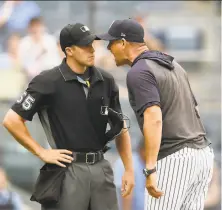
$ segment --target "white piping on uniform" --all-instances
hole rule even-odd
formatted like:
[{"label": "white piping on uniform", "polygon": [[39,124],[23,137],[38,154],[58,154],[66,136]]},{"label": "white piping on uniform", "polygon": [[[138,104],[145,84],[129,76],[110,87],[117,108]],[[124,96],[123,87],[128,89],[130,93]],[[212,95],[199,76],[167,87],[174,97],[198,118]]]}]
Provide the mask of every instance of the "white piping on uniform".
[{"label": "white piping on uniform", "polygon": [[59,66],[58,68],[63,77],[65,81],[67,81],[60,68]]}]

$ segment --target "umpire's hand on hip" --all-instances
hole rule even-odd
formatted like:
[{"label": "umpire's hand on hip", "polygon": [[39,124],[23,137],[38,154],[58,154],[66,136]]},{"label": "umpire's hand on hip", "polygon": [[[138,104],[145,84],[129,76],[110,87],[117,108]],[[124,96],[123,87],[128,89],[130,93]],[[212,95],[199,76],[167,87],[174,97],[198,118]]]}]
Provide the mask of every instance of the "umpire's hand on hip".
[{"label": "umpire's hand on hip", "polygon": [[127,171],[127,169],[124,173],[124,174],[122,178],[122,189],[121,187],[122,196],[125,197],[131,194],[133,190],[133,188],[135,184],[134,176],[134,172],[132,171]]},{"label": "umpire's hand on hip", "polygon": [[67,163],[71,163],[73,161],[73,157],[71,157],[72,153],[71,151],[63,149],[43,149],[39,152],[38,156],[40,159],[46,163],[55,164],[62,167],[67,167],[61,162]]},{"label": "umpire's hand on hip", "polygon": [[157,176],[156,172],[151,174],[146,178],[146,187],[148,191],[149,194],[153,197],[158,199],[159,198],[164,194],[161,190],[157,188],[157,180],[156,176]]}]

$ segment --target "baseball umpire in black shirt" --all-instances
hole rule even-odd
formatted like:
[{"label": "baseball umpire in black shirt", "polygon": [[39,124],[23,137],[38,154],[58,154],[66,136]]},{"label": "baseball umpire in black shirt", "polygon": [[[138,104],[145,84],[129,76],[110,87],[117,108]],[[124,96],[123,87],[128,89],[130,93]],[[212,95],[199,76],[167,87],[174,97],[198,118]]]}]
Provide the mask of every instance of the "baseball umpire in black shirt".
[{"label": "baseball umpire in black shirt", "polygon": [[[116,136],[116,145],[125,167],[125,172],[123,178],[122,195],[126,196],[131,193],[134,183],[131,148],[129,133],[124,128],[124,124],[123,117],[119,101],[119,93],[118,88],[112,76],[106,72],[94,66],[94,50],[92,43],[97,37],[91,33],[88,27],[80,23],[66,25],[61,31],[60,36],[60,41],[61,47],[66,56],[60,65],[52,69],[44,71],[32,79],[23,95],[19,98],[5,116],[3,124],[19,143],[46,163],[41,169],[31,200],[41,203],[43,210],[88,210],[118,210],[115,186],[113,182],[113,172],[109,162],[103,158],[107,142]],[[51,149],[42,148],[31,136],[25,124],[26,120],[31,121],[35,113],[38,113],[41,122],[50,145]],[[109,121],[111,129],[107,132],[107,125]]]}]

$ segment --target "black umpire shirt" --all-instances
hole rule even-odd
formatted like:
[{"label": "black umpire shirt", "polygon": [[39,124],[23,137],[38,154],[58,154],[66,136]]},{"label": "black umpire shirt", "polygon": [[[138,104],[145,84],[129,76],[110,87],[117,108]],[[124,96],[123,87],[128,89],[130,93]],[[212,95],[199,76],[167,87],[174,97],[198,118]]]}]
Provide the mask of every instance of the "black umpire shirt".
[{"label": "black umpire shirt", "polygon": [[74,151],[81,152],[97,151],[102,149],[107,142],[105,135],[108,119],[108,113],[100,110],[104,110],[104,108],[109,107],[118,112],[122,112],[119,101],[119,91],[113,77],[106,72],[95,67],[91,67],[88,69],[91,75],[90,80],[91,84],[87,94],[85,92],[82,83],[78,80],[78,76],[69,68],[64,59],[62,64],[50,70],[44,71],[38,75],[30,82],[28,87],[21,97],[16,102],[12,107],[13,110],[24,119],[31,121],[35,113],[37,112],[49,142],[52,148],[67,149]]}]

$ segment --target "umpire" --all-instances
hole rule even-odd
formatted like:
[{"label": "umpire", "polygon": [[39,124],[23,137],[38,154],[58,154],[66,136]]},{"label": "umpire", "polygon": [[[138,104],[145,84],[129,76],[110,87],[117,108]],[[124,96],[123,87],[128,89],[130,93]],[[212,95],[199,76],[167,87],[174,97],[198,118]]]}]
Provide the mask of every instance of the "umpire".
[{"label": "umpire", "polygon": [[[33,79],[29,84],[27,89],[7,113],[4,119],[3,124],[19,143],[46,163],[42,168],[34,191],[31,200],[41,203],[43,210],[71,210],[75,209],[82,210],[118,210],[115,186],[113,182],[113,172],[109,162],[103,158],[106,150],[106,145],[109,139],[106,134],[107,122],[111,121],[111,128],[117,129],[112,132],[115,134],[119,133],[123,127],[118,121],[123,121],[121,117],[121,109],[119,101],[119,93],[118,88],[112,76],[104,71],[94,66],[94,49],[92,44],[96,37],[90,31],[88,27],[81,23],[77,23],[73,25],[69,24],[62,29],[60,35],[60,41],[61,47],[66,56],[60,65],[52,69],[44,71]],[[131,193],[134,182],[132,167],[131,146],[128,132],[122,132],[116,139],[116,145],[125,167],[125,172],[123,178],[123,197]],[[35,113],[38,113],[40,119],[50,145],[52,149],[44,149],[31,137],[25,124],[26,119],[31,121]],[[120,113],[116,118],[114,113]]]},{"label": "umpire", "polygon": [[146,185],[149,195],[146,191],[146,199],[145,210],[202,210],[204,207],[204,201],[212,175],[213,163],[213,152],[204,130],[198,110],[198,105],[190,87],[188,78],[184,69],[176,62],[172,56],[156,51],[150,51],[144,42],[144,30],[142,26],[134,20],[130,19],[114,21],[110,27],[108,33],[97,36],[101,39],[109,41],[108,49],[111,51],[115,58],[116,65],[119,66],[126,64],[132,66],[127,75],[127,84],[129,95],[130,104],[136,115],[140,128],[144,135],[145,140],[146,160],[146,168],[142,171],[146,177]]}]

